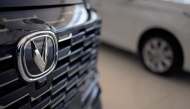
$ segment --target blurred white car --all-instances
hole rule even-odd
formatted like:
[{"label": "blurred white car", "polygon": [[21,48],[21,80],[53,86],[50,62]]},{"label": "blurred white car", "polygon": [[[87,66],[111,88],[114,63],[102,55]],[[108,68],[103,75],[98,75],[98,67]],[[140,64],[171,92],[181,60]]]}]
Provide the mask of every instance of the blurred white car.
[{"label": "blurred white car", "polygon": [[190,0],[91,0],[92,5],[99,11],[103,18],[102,40],[105,42],[110,44],[140,55],[143,63],[147,69],[154,73],[163,74],[167,74],[172,72],[177,69],[182,68],[187,71],[190,71],[190,10]]}]

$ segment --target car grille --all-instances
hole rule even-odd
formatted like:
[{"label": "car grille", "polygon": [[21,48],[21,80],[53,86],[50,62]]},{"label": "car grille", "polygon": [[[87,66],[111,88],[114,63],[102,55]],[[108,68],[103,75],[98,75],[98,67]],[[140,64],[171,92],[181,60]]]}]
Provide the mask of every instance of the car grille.
[{"label": "car grille", "polygon": [[[55,69],[50,75],[53,79],[53,80],[49,89],[43,92],[35,98],[30,97],[28,91],[30,88],[20,77],[19,73],[17,69],[15,52],[15,48],[11,46],[8,46],[0,48],[0,108],[13,109],[19,108],[20,109],[27,109],[54,108],[68,104],[70,100],[74,99],[76,94],[78,93],[81,87],[87,83],[91,82],[96,81],[97,77],[97,71],[95,67],[96,66],[98,50],[99,45],[100,33],[100,21],[90,23],[83,26],[78,27],[63,31],[57,32],[56,35],[58,38],[58,44],[59,50],[58,57],[59,55],[59,60]],[[72,35],[72,37],[68,37]]]}]

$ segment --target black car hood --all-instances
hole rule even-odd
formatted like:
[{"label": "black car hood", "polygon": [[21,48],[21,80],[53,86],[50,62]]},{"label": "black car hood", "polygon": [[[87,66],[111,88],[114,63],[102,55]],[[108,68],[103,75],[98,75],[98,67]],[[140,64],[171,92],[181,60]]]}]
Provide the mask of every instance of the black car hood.
[{"label": "black car hood", "polygon": [[1,8],[4,7],[20,7],[35,6],[41,6],[56,5],[63,5],[82,3],[85,1],[83,0],[1,0],[0,6]]}]

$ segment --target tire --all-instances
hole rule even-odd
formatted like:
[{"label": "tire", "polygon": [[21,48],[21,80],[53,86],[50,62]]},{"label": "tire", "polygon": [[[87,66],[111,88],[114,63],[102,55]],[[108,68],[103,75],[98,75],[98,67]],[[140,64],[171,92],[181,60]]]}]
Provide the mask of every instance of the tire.
[{"label": "tire", "polygon": [[146,35],[144,39],[141,41],[140,46],[140,51],[139,51],[141,59],[143,64],[147,69],[153,73],[163,75],[167,75],[172,73],[177,70],[181,68],[183,60],[182,53],[182,51],[178,42],[173,37],[173,36],[167,33],[163,32],[157,32],[155,33],[151,33]]}]

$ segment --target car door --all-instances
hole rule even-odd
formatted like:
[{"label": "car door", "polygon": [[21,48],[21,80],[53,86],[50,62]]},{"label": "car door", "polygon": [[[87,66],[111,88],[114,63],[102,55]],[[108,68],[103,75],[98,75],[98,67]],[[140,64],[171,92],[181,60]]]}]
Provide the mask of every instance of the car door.
[{"label": "car door", "polygon": [[135,24],[137,18],[134,16],[138,16],[136,14],[136,8],[134,5],[134,1],[136,0],[93,0],[91,1],[94,7],[99,11],[102,16],[103,22],[102,29],[102,40],[121,47],[126,49],[130,50],[130,44],[132,35],[133,36]]}]

